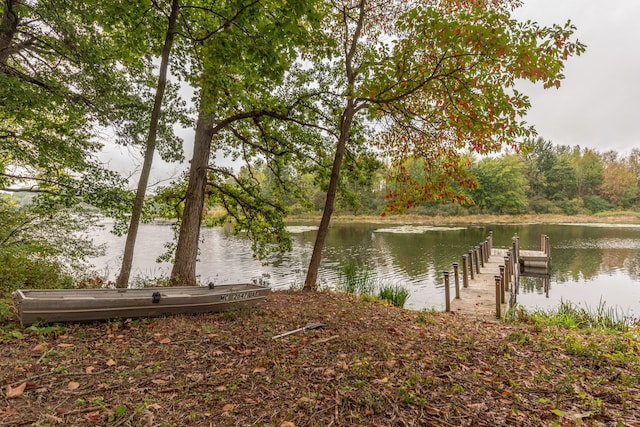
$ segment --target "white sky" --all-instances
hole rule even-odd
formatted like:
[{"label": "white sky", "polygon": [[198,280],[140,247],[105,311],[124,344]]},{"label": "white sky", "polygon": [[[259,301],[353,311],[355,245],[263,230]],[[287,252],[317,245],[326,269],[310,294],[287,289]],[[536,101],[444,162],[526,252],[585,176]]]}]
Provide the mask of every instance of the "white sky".
[{"label": "white sky", "polygon": [[[565,145],[587,147],[603,152],[613,149],[624,156],[634,147],[640,147],[640,111],[638,105],[640,98],[640,69],[640,26],[636,23],[640,15],[640,0],[524,0],[524,6],[515,11],[514,16],[521,20],[531,19],[543,25],[564,24],[569,18],[577,28],[576,37],[588,47],[582,56],[569,58],[564,73],[566,77],[559,89],[542,89],[542,85],[522,84],[518,88],[530,97],[532,106],[526,120],[536,127],[540,136],[556,145]],[[193,132],[189,131],[179,132],[185,139],[185,162],[181,165],[168,165],[157,158],[154,162],[152,182],[160,177],[177,176],[178,171],[185,170],[192,155]],[[121,148],[110,148],[108,156],[114,168],[130,174],[134,169],[132,158],[134,151]],[[136,165],[142,162],[137,155]]]},{"label": "white sky", "polygon": [[640,56],[640,27],[637,22],[640,17],[640,0],[524,0],[524,6],[516,11],[515,16],[519,19],[530,19],[545,25],[564,24],[569,18],[577,28],[576,37],[588,47],[582,56],[570,58],[565,67],[565,79],[559,89],[543,90],[540,86],[522,85],[523,91],[530,96],[532,107],[526,120],[535,126],[540,136],[554,144],[587,147],[603,152],[613,150],[626,155],[633,147],[640,147],[640,113],[638,107],[640,96],[639,72]]}]

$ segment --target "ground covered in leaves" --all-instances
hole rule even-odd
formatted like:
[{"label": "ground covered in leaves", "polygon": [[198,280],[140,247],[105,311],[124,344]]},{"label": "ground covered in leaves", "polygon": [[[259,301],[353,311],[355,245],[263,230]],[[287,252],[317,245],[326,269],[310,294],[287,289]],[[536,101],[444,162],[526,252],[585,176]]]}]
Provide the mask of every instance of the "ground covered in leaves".
[{"label": "ground covered in leaves", "polygon": [[[215,314],[26,328],[3,326],[0,359],[0,425],[217,426],[524,426],[575,425],[640,426],[640,348],[636,332],[624,333],[581,331],[523,323],[511,324],[441,313],[412,312],[329,292],[277,291],[255,309]],[[316,321],[326,326],[273,340],[272,336]]]}]

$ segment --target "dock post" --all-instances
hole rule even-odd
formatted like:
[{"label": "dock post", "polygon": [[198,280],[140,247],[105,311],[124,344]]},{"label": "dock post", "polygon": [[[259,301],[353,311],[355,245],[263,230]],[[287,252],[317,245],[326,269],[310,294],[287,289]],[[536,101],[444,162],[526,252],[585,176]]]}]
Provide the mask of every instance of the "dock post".
[{"label": "dock post", "polygon": [[501,303],[505,304],[505,291],[506,285],[505,278],[506,280],[505,271],[505,266],[503,265],[499,265],[500,274],[501,278]]},{"label": "dock post", "polygon": [[551,248],[550,243],[550,239],[548,235],[545,235],[545,253],[547,257],[548,268],[550,268],[550,263],[551,257],[550,250]]},{"label": "dock post", "polygon": [[457,263],[453,263],[454,276],[455,290],[455,297],[456,299],[460,299],[460,286],[458,270],[459,264]]},{"label": "dock post", "polygon": [[507,251],[507,256],[504,257],[505,267],[505,281],[506,279],[505,286],[509,284],[509,292],[513,292],[511,284],[512,284],[511,275],[511,270],[509,253]]},{"label": "dock post", "polygon": [[485,244],[481,243],[477,246],[479,255],[478,255],[480,267],[484,268],[485,260],[484,248],[484,245]]},{"label": "dock post", "polygon": [[479,248],[480,247],[476,246],[473,248],[474,262],[477,275],[478,274],[480,274],[479,255],[478,257]]},{"label": "dock post", "polygon": [[[513,257],[512,261],[513,271],[514,282],[515,294],[519,294],[520,274],[519,253],[516,253]],[[517,239],[516,239],[515,243],[519,248],[519,243]]]},{"label": "dock post", "polygon": [[468,280],[468,257],[465,253],[463,256],[462,254],[462,266],[463,286],[464,288],[468,288],[469,285]]},{"label": "dock post", "polygon": [[485,252],[484,250],[485,256],[485,262],[488,263],[490,259],[491,253],[491,247],[488,236],[485,240],[484,244],[485,246]]},{"label": "dock post", "polygon": [[450,302],[450,298],[449,277],[449,273],[450,272],[447,271],[443,272],[444,277],[445,297],[445,309],[446,313],[451,311]]},{"label": "dock post", "polygon": [[488,240],[489,244],[489,248],[490,254],[493,248],[493,231],[489,231]]},{"label": "dock post", "polygon": [[498,274],[494,276],[495,281],[496,297],[496,316],[497,318],[501,318],[501,308],[500,287],[501,278]]},{"label": "dock post", "polygon": [[472,281],[474,278],[474,269],[473,254],[473,250],[469,250],[468,253],[469,263],[470,273],[470,277]]}]

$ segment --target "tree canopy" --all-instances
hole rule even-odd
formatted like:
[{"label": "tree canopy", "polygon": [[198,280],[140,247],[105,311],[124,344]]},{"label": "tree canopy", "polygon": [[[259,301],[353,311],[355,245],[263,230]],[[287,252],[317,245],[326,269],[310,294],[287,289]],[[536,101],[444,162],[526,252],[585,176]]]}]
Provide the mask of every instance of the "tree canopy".
[{"label": "tree canopy", "polygon": [[[2,187],[6,190],[32,191],[50,197],[62,198],[66,204],[83,201],[102,208],[110,215],[123,215],[128,209],[127,194],[124,179],[100,163],[96,155],[106,141],[128,144],[140,142],[139,131],[150,111],[147,95],[147,78],[152,65],[150,52],[143,52],[134,44],[124,43],[123,27],[131,25],[133,4],[125,6],[117,2],[88,3],[83,1],[68,1],[63,4],[49,1],[25,2],[6,0],[1,4],[0,42],[0,147],[3,157],[0,173]],[[176,148],[178,142],[170,127],[165,126],[161,135]]]},{"label": "tree canopy", "polygon": [[[135,144],[153,151],[151,116],[159,117],[158,133],[161,153],[174,159],[182,156],[171,126],[178,122],[195,126],[194,151],[187,176],[166,194],[180,207],[180,224],[171,279],[176,283],[194,284],[199,231],[206,200],[226,212],[218,221],[233,221],[238,232],[248,232],[257,254],[290,248],[283,220],[292,205],[319,204],[325,194],[323,215],[305,286],[313,289],[324,240],[336,203],[345,202],[357,206],[364,192],[377,182],[377,194],[387,190],[385,213],[398,213],[435,200],[471,202],[475,196],[479,207],[515,213],[523,208],[521,191],[501,203],[494,195],[505,191],[505,181],[523,182],[523,177],[540,177],[525,190],[554,200],[603,195],[617,205],[633,203],[637,194],[619,195],[618,184],[629,181],[612,162],[587,174],[585,168],[598,162],[592,153],[554,153],[547,145],[532,143],[536,131],[523,119],[530,106],[528,97],[514,88],[520,79],[559,88],[565,61],[586,48],[574,38],[575,27],[571,23],[549,26],[515,20],[510,13],[521,4],[515,0],[421,0],[406,2],[383,0],[234,0],[225,2],[185,1],[109,1],[23,2],[7,0],[2,3],[0,33],[0,183],[5,190],[28,189],[76,203],[82,200],[121,217],[130,210],[132,198],[122,178],[97,161],[95,155],[105,141]],[[154,97],[155,64],[165,45],[161,76],[170,64],[174,77],[196,90],[193,123],[184,114],[175,84],[168,83],[166,94]],[[521,154],[531,147],[535,168],[514,157],[474,163],[474,157],[509,149]],[[243,167],[222,167],[214,153],[222,154]],[[321,188],[310,200],[303,191],[310,188]]]},{"label": "tree canopy", "polygon": [[[319,49],[315,46],[306,53],[315,67],[328,119],[336,137],[333,166],[324,211],[305,284],[305,288],[314,289],[323,245],[335,201],[344,154],[358,123],[370,122],[375,131],[370,137],[395,166],[398,191],[388,195],[387,212],[402,212],[416,203],[437,199],[467,200],[462,188],[473,188],[476,184],[469,174],[468,152],[483,154],[499,151],[506,146],[516,149],[535,131],[522,119],[530,105],[527,97],[513,88],[518,78],[541,83],[546,88],[560,86],[564,63],[570,56],[582,53],[584,46],[571,38],[576,27],[568,23],[563,26],[542,27],[532,22],[519,22],[511,17],[511,10],[520,3],[513,1],[443,1],[390,2],[382,0],[332,1],[329,11],[324,17],[325,40]],[[416,182],[402,165],[407,158],[423,158],[424,179]]]}]

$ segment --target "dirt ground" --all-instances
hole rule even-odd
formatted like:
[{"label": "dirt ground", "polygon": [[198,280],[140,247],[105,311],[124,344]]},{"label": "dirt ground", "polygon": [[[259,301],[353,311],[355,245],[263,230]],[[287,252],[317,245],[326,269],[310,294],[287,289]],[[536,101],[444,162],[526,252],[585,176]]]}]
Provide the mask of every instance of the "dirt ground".
[{"label": "dirt ground", "polygon": [[[4,325],[0,339],[0,426],[90,425],[125,426],[562,426],[584,425],[640,427],[640,348],[637,331],[622,334],[571,330],[525,323],[508,324],[448,314],[404,310],[335,293],[323,292],[277,291],[253,309],[215,314],[34,327],[29,329]],[[323,327],[272,340],[275,335],[313,322],[324,323]]]}]

